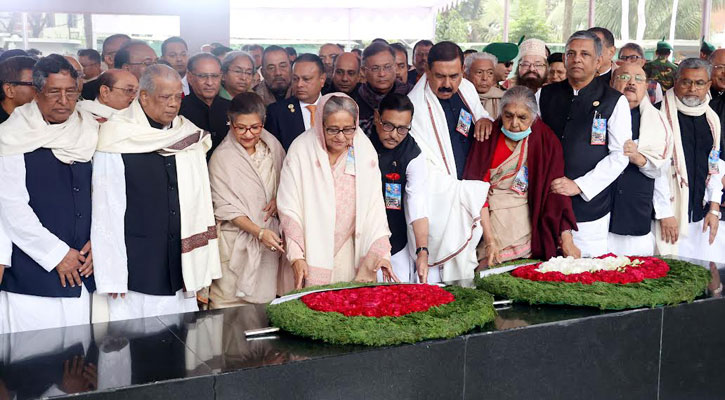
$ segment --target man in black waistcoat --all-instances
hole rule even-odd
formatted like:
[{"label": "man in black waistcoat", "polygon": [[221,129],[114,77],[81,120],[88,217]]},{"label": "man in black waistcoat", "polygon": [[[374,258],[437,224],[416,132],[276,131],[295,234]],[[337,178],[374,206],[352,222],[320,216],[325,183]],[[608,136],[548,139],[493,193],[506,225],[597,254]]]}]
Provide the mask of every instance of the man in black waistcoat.
[{"label": "man in black waistcoat", "polygon": [[[712,82],[710,92],[712,99],[709,105],[718,115],[721,121],[721,136],[720,145],[721,143],[720,155],[721,159],[725,159],[725,141],[723,137],[725,134],[725,109],[725,49],[717,49],[710,55],[710,62],[713,68],[712,75]],[[725,191],[721,204],[721,212],[725,213]],[[720,226],[725,228],[725,223],[721,222]],[[721,221],[725,221],[725,217],[721,217]],[[725,238],[725,235],[721,235],[720,238]]]},{"label": "man in black waistcoat", "polygon": [[91,209],[91,158],[96,146],[98,125],[91,115],[74,109],[79,95],[76,70],[61,56],[53,54],[38,61],[33,70],[33,80],[36,90],[34,101],[17,108],[9,119],[0,126],[0,209],[2,225],[6,234],[0,235],[0,263],[11,266],[5,271],[0,290],[0,319],[5,319],[7,328],[12,332],[90,323],[90,297],[95,288],[90,241]]},{"label": "man in black waistcoat", "polygon": [[[427,283],[428,269],[428,229],[427,206],[425,196],[425,188],[427,176],[426,160],[412,136],[408,135],[413,117],[414,106],[408,97],[402,94],[390,93],[384,97],[375,113],[375,123],[370,138],[379,156],[379,164],[382,176],[382,187],[389,227],[391,231],[391,263],[396,276],[403,282],[420,282]],[[408,225],[411,225],[415,244],[415,261],[412,256],[412,247],[408,245]],[[382,271],[378,280],[382,282]]]},{"label": "man in black waistcoat", "polygon": [[624,153],[629,159],[629,164],[614,184],[614,197],[609,230],[608,245],[609,252],[619,255],[635,255],[650,256],[654,254],[654,235],[652,231],[652,217],[658,220],[663,228],[667,229],[675,221],[669,206],[669,200],[662,192],[662,184],[667,185],[667,178],[663,176],[664,169],[669,167],[672,150],[672,138],[671,131],[660,112],[650,103],[647,91],[648,85],[646,75],[641,66],[634,63],[627,63],[619,67],[613,74],[612,87],[621,92],[629,103],[632,120],[632,140],[627,140],[624,145]]},{"label": "man in black waistcoat", "polygon": [[219,96],[221,85],[221,63],[218,58],[208,53],[199,53],[190,58],[187,65],[190,93],[183,98],[179,114],[184,116],[200,128],[209,132],[212,138],[212,148],[207,154],[207,160],[211,157],[212,152],[221,142],[228,132],[227,112],[231,102]]},{"label": "man in black waistcoat", "polygon": [[566,45],[565,60],[567,71],[567,80],[542,87],[539,102],[542,120],[551,127],[562,142],[565,162],[565,177],[552,181],[552,192],[572,196],[572,203],[579,231],[573,232],[574,242],[581,249],[583,257],[595,257],[606,253],[610,214],[612,207],[611,185],[626,167],[629,161],[623,153],[624,142],[631,138],[631,118],[627,99],[599,79],[594,79],[601,64],[602,52],[602,41],[592,32],[578,31],[569,38]]},{"label": "man in black waistcoat", "polygon": [[593,27],[588,29],[588,31],[596,35],[600,40],[602,44],[602,61],[600,66],[598,69],[598,74],[597,78],[601,80],[605,84],[609,85],[612,79],[612,75],[618,65],[613,61],[616,54],[617,49],[615,45],[615,38],[611,31],[602,27]]}]

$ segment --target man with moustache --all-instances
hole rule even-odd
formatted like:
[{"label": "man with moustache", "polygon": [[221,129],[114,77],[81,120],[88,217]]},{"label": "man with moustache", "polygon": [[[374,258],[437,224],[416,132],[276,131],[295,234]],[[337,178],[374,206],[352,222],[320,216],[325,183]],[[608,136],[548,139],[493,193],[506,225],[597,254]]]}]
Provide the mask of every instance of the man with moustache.
[{"label": "man with moustache", "polygon": [[[102,45],[102,51],[101,53],[103,61],[106,65],[107,69],[115,68],[115,58],[116,54],[124,44],[131,40],[131,39],[127,34],[114,34],[105,39]],[[92,100],[96,98],[101,84],[96,80],[94,80],[85,85],[81,96],[86,100]]]},{"label": "man with moustache", "polygon": [[[360,84],[360,60],[355,53],[346,52],[348,53],[342,53],[335,58],[332,79],[332,84],[327,93],[336,92],[342,92],[348,95],[352,95]],[[324,91],[323,89],[323,94],[328,94]]]},{"label": "man with moustache", "polygon": [[361,84],[358,89],[354,92],[352,97],[357,103],[359,107],[359,123],[361,128],[369,135],[372,129],[374,112],[378,107],[382,98],[390,92],[402,94],[408,94],[407,85],[397,81],[395,74],[395,54],[392,48],[387,44],[380,42],[375,42],[370,45],[363,51],[362,66],[362,70],[365,77],[365,83]]},{"label": "man with moustache", "polygon": [[425,156],[428,173],[426,197],[429,210],[437,210],[428,215],[429,221],[428,247],[429,251],[429,282],[434,282],[433,277],[437,275],[444,281],[472,278],[478,264],[476,249],[482,235],[479,219],[487,216],[482,214],[489,186],[486,182],[462,180],[462,174],[475,131],[491,124],[490,118],[480,101],[475,87],[463,77],[464,58],[462,50],[455,43],[444,41],[433,46],[428,55],[427,71],[408,95],[417,111],[413,117],[411,134]]},{"label": "man with moustache", "polygon": [[178,36],[174,36],[167,39],[162,42],[161,49],[161,59],[165,60],[173,68],[177,71],[182,78],[182,87],[184,95],[188,95],[190,92],[187,74],[188,50],[188,46],[184,39]]},{"label": "man with moustache", "polygon": [[571,197],[578,230],[572,233],[575,245],[581,250],[582,257],[596,257],[607,253],[607,242],[613,198],[611,185],[627,167],[629,160],[623,153],[623,145],[632,135],[631,116],[628,103],[625,97],[600,79],[595,79],[602,57],[602,43],[598,36],[588,31],[577,31],[566,41],[565,60],[568,80],[543,86],[539,101],[541,118],[552,129],[562,142],[565,164],[565,176],[554,180],[551,186],[553,192]]},{"label": "man with moustache", "polygon": [[[628,43],[621,47],[618,57],[617,65],[622,66],[626,64],[633,64],[643,68],[646,62],[643,48],[635,43]],[[663,98],[662,86],[657,82],[651,79],[648,79],[647,91],[650,99],[650,102],[658,108]]]},{"label": "man with moustache", "polygon": [[[261,58],[261,72],[264,80],[254,87],[254,91],[262,98],[266,106],[290,97],[292,74],[291,76],[292,67],[287,53],[283,48],[274,45],[268,47],[264,51]],[[255,67],[257,65],[255,56]]]},{"label": "man with moustache", "polygon": [[662,192],[662,185],[669,184],[662,171],[669,166],[672,150],[672,134],[664,116],[648,100],[646,75],[640,65],[628,63],[622,65],[613,72],[612,87],[622,93],[629,103],[632,123],[632,139],[626,141],[623,147],[624,155],[629,158],[629,163],[614,185],[614,197],[607,243],[609,252],[619,255],[637,255],[650,256],[654,254],[654,235],[652,231],[652,215],[666,230],[668,225],[676,224],[669,207],[669,201]]},{"label": "man with moustache", "polygon": [[[392,47],[395,53],[395,62],[396,78],[401,82],[408,83],[408,71],[409,67],[408,60],[408,55],[406,47],[401,43],[394,43],[389,45]],[[413,84],[409,87],[412,89]]]},{"label": "man with moustache", "polygon": [[189,59],[187,67],[191,89],[190,94],[182,100],[179,114],[185,117],[197,126],[211,134],[212,145],[207,154],[208,159],[212,153],[221,142],[228,132],[227,117],[230,101],[219,97],[222,76],[221,63],[218,58],[209,53],[199,53]]},{"label": "man with moustache", "polygon": [[516,85],[520,85],[528,87],[535,95],[538,100],[541,87],[545,84],[547,77],[547,66],[546,46],[544,42],[539,39],[526,39],[519,47],[519,59],[516,71]]},{"label": "man with moustache", "polygon": [[482,105],[493,119],[498,118],[499,112],[499,101],[505,92],[496,85],[495,76],[495,67],[498,62],[495,56],[488,53],[483,52],[479,53],[474,53],[465,58],[464,66],[465,76],[475,87]]},{"label": "man with moustache", "polygon": [[413,87],[416,83],[425,73],[427,62],[427,58],[430,50],[433,45],[433,42],[429,40],[420,40],[414,45],[413,52],[413,67],[408,72],[407,83]]}]

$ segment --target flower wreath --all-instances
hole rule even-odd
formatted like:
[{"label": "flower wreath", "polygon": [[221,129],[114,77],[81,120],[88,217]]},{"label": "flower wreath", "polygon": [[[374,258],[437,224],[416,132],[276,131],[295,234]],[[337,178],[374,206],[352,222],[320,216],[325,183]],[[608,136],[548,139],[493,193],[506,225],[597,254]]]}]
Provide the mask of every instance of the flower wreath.
[{"label": "flower wreath", "polygon": [[[613,260],[611,268],[591,271],[584,270],[581,266],[573,266],[571,270],[563,269],[566,273],[541,268],[542,263],[522,266],[510,272],[482,277],[476,276],[474,280],[477,288],[515,301],[533,304],[563,304],[577,306],[587,306],[615,310],[663,305],[670,305],[692,301],[704,292],[710,280],[710,273],[707,269],[684,261],[651,257],[632,257],[627,265],[616,265]],[[604,259],[615,256],[610,254],[597,258]],[[517,260],[516,263],[529,262],[536,260]]]},{"label": "flower wreath", "polygon": [[345,288],[341,290],[310,293],[301,298],[266,307],[270,324],[293,334],[336,344],[359,344],[373,346],[381,346],[455,337],[493,320],[495,316],[492,295],[481,291],[453,286],[442,288],[434,285],[345,283],[305,288],[296,293],[322,289]]}]

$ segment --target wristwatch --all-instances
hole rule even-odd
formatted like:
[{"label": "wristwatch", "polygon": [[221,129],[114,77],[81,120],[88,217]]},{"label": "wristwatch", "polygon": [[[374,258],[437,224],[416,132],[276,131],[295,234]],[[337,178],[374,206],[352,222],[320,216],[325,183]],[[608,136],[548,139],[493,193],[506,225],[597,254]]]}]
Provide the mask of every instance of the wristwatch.
[{"label": "wristwatch", "polygon": [[415,253],[417,257],[421,251],[424,251],[429,254],[429,251],[427,247],[421,247],[417,248]]},{"label": "wristwatch", "polygon": [[719,210],[711,210],[713,209],[709,210],[709,213],[715,215],[719,219],[721,218],[722,214]]}]

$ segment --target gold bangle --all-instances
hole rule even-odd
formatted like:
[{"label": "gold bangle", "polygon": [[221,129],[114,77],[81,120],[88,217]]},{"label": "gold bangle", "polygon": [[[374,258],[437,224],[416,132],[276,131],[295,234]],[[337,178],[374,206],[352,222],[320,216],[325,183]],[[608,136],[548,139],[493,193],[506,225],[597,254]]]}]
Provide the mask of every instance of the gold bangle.
[{"label": "gold bangle", "polygon": [[258,234],[258,240],[261,241],[262,239],[263,234],[265,230],[265,228],[260,228],[260,230]]}]

